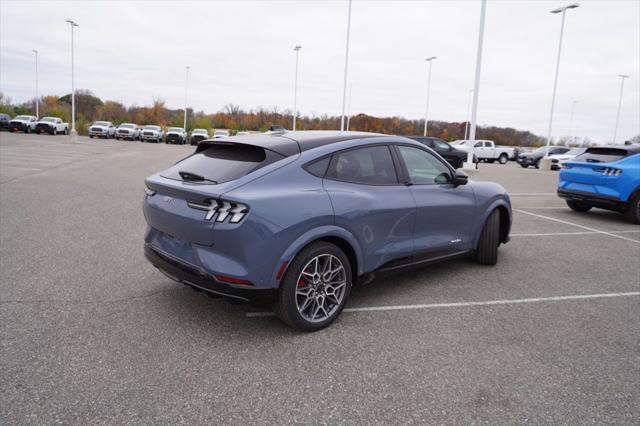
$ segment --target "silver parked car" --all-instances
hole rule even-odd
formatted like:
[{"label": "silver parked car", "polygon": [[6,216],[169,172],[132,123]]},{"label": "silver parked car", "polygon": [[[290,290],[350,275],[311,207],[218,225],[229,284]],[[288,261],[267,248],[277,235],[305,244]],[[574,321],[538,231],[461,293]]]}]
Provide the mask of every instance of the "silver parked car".
[{"label": "silver parked car", "polygon": [[116,129],[112,122],[108,121],[95,121],[89,128],[89,137],[91,138],[95,137],[104,138],[115,138]]},{"label": "silver parked car", "polygon": [[140,137],[140,128],[136,124],[130,123],[122,123],[117,127],[116,132],[116,138],[117,140],[121,139],[126,140],[138,140]]}]

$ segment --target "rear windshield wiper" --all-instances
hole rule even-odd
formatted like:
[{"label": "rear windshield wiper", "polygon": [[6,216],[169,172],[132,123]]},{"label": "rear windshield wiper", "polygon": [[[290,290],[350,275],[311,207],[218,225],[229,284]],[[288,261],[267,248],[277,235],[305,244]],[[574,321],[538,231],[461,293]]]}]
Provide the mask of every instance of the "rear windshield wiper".
[{"label": "rear windshield wiper", "polygon": [[178,173],[184,181],[193,182],[201,182],[206,181],[215,184],[219,183],[218,182],[210,179],[208,179],[200,175],[193,173],[185,171],[179,171]]}]

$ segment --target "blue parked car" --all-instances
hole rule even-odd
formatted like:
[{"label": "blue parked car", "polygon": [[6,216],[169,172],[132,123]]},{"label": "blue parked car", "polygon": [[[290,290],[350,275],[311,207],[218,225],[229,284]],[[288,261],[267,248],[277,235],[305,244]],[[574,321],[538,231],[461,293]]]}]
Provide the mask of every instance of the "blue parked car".
[{"label": "blue parked car", "polygon": [[560,197],[565,198],[568,206],[573,210],[584,213],[594,207],[621,212],[633,223],[640,224],[640,145],[634,144],[614,147],[595,147],[589,148],[582,154],[577,156],[571,161],[565,162],[559,176],[559,184],[557,192]]},{"label": "blue parked car", "polygon": [[147,178],[143,211],[148,225],[145,237],[145,254],[149,261],[170,278],[212,295],[247,301],[273,301],[280,319],[297,329],[311,331],[326,327],[341,313],[353,286],[367,281],[375,274],[472,254],[480,264],[493,265],[497,262],[498,246],[508,241],[511,223],[511,207],[508,195],[500,185],[488,182],[468,182],[467,175],[454,169],[436,153],[422,144],[407,138],[355,132],[305,131],[236,136],[200,142],[194,153],[164,171]]}]

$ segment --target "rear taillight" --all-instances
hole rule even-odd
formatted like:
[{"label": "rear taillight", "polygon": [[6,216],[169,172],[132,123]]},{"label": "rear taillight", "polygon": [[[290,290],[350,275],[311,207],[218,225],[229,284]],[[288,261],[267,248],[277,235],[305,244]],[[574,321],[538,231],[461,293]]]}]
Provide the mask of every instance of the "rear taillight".
[{"label": "rear taillight", "polygon": [[228,219],[230,223],[239,223],[246,215],[250,207],[240,203],[223,200],[210,200],[208,204],[203,204],[188,202],[188,206],[195,209],[207,211],[204,220],[210,220],[216,215],[215,222],[223,222]]},{"label": "rear taillight", "polygon": [[218,281],[231,284],[242,285],[253,285],[253,283],[252,282],[247,280],[230,277],[222,275],[215,275],[215,277]]},{"label": "rear taillight", "polygon": [[596,171],[606,176],[619,176],[622,172],[622,170],[614,168],[607,168],[609,167],[605,168],[597,169]]}]

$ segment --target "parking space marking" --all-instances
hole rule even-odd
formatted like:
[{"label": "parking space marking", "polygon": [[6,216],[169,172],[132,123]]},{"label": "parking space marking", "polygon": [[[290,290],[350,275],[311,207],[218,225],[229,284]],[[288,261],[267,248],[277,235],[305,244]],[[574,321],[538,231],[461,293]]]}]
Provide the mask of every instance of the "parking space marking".
[{"label": "parking space marking", "polygon": [[604,231],[599,230],[571,222],[566,221],[559,219],[554,218],[529,212],[519,209],[513,209],[515,211],[532,216],[553,221],[573,226],[580,228],[597,233],[628,241],[635,243],[640,244],[640,240],[630,238]]},{"label": "parking space marking", "polygon": [[[590,231],[583,231],[579,232],[568,232],[546,233],[513,233],[509,235],[512,237],[526,237],[549,236],[560,236],[583,235],[588,235],[599,234],[602,232]],[[608,231],[613,234],[640,233],[640,230],[624,230],[620,231]]]},{"label": "parking space marking", "polygon": [[[386,311],[429,309],[461,307],[504,305],[532,303],[565,301],[572,300],[581,300],[640,296],[640,291],[632,292],[610,293],[597,294],[577,295],[516,299],[469,302],[439,303],[431,304],[399,305],[381,306],[350,308],[346,308],[342,311],[354,313],[361,312]],[[245,317],[264,317],[275,316],[274,312],[248,312]]]}]

